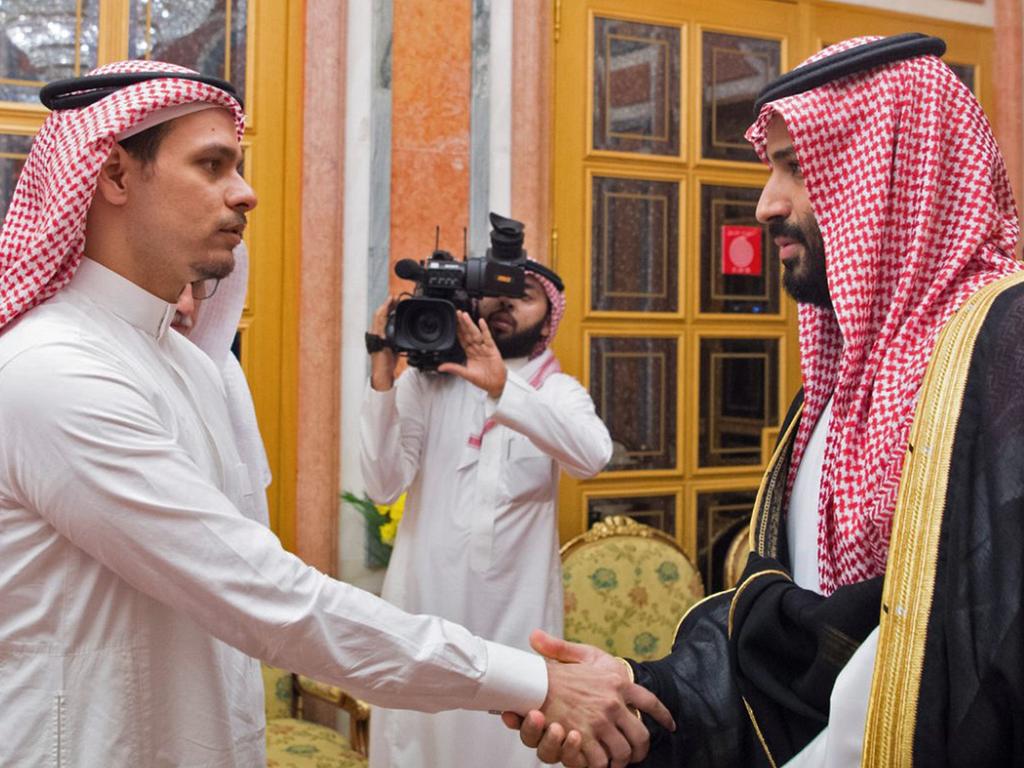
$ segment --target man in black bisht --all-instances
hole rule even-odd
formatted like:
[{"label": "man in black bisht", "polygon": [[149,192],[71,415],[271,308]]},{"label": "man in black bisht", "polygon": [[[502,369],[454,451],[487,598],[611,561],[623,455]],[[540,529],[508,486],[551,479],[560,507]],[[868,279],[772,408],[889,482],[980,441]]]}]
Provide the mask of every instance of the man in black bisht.
[{"label": "man in black bisht", "polygon": [[[803,389],[789,412],[754,506],[749,563],[737,587],[698,604],[682,619],[671,655],[656,662],[630,664],[637,680],[659,696],[677,719],[674,735],[654,727],[649,766],[1024,766],[1024,639],[1020,630],[1024,592],[1024,344],[1024,275],[1012,254],[1020,230],[1005,167],[981,108],[971,93],[939,59],[945,43],[917,34],[881,39],[860,38],[830,47],[764,89],[748,138],[772,171],[756,213],[779,248],[786,288],[798,302]],[[580,765],[576,738],[532,714],[523,736],[545,758]],[[549,655],[580,658],[600,652],[551,641],[543,648]]]}]

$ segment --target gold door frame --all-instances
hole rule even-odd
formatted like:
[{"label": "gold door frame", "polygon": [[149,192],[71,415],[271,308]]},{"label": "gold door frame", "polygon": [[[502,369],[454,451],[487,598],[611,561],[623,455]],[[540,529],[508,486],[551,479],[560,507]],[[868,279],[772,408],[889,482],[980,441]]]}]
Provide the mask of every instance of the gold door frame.
[{"label": "gold door frame", "polygon": [[[676,526],[677,539],[691,555],[695,555],[696,494],[705,490],[756,489],[764,463],[764,447],[771,443],[776,428],[762,430],[758,463],[740,467],[698,467],[698,452],[700,339],[708,337],[777,339],[779,346],[777,419],[781,419],[800,382],[795,305],[780,292],[779,313],[761,314],[700,313],[701,184],[758,188],[768,176],[760,163],[702,157],[702,44],[705,31],[777,41],[781,70],[786,72],[840,31],[840,39],[874,30],[879,35],[918,30],[945,38],[949,60],[974,66],[976,90],[983,105],[992,105],[991,60],[993,30],[820,0],[720,0],[713,4],[697,0],[583,0],[557,3],[554,55],[554,111],[552,189],[552,242],[558,245],[559,261],[555,265],[567,283],[567,310],[555,347],[565,370],[591,387],[590,348],[594,336],[678,338],[677,465],[674,469],[609,471],[585,482],[562,477],[560,531],[563,542],[584,530],[588,498],[678,494],[682,501]],[[680,298],[677,312],[592,311],[593,234],[591,217],[594,176],[679,182],[678,254]],[[679,28],[679,153],[672,156],[593,149],[595,21],[596,17]]]}]

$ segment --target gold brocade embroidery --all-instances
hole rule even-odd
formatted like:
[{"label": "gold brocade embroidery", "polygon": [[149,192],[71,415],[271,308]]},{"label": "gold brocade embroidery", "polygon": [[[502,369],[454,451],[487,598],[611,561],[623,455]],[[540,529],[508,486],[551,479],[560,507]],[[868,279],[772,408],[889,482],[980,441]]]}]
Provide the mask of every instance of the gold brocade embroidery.
[{"label": "gold brocade embroidery", "polygon": [[[750,549],[762,556],[773,556],[777,553],[767,552],[767,530],[772,514],[772,497],[778,486],[782,456],[786,453],[794,437],[804,408],[802,403],[788,425],[785,432],[780,438],[768,464],[757,494],[753,509],[753,519],[749,529],[750,537]],[[781,479],[785,483],[786,477]]]},{"label": "gold brocade embroidery", "polygon": [[[767,530],[776,505],[773,504],[773,495],[777,492],[780,480],[782,457],[786,454],[795,435],[803,409],[802,403],[787,427],[785,433],[781,436],[768,464],[755,500],[751,523],[749,527],[749,549],[763,556],[773,556],[777,553],[767,552]],[[752,708],[745,697],[741,697],[757,738],[771,767],[776,768],[776,763],[768,746]],[[727,625],[727,633],[731,638],[734,612],[737,598],[750,581],[760,576],[771,574],[782,575],[790,579],[789,574],[779,570],[770,570],[754,574],[736,588],[730,606]],[[782,476],[783,488],[786,477]]]},{"label": "gold brocade embroidery", "polygon": [[911,432],[893,518],[883,595],[878,649],[874,669],[865,730],[862,765],[871,768],[893,768],[913,765],[913,747],[926,638],[934,591],[939,539],[945,510],[948,476],[956,429],[976,339],[991,306],[1005,289],[1024,281],[1024,272],[1010,275],[978,291],[951,318],[941,332],[925,376]]}]

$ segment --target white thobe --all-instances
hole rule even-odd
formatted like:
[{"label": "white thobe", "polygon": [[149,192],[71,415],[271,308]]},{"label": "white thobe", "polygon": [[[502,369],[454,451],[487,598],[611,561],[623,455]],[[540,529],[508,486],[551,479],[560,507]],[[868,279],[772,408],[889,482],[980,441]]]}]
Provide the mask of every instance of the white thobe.
[{"label": "white thobe", "polygon": [[[483,637],[527,649],[529,632],[538,627],[562,636],[562,601],[556,505],[559,465],[577,477],[592,476],[602,469],[611,456],[611,440],[586,391],[572,376],[554,373],[535,390],[528,382],[532,370],[518,360],[508,362],[508,380],[498,402],[462,379],[407,369],[390,391],[378,392],[367,386],[361,423],[362,469],[366,491],[379,503],[389,503],[409,489],[382,595],[407,611],[433,613],[461,623]],[[433,768],[486,765],[490,768],[537,765],[536,756],[522,750],[517,733],[505,729],[497,717],[483,713],[449,712],[433,715],[375,709],[372,717],[370,757],[371,767]],[[480,433],[488,417],[496,422],[476,448],[467,438]]]},{"label": "white thobe", "polygon": [[285,551],[271,531],[240,513],[251,506],[249,473],[237,456],[218,370],[198,348],[168,328],[174,307],[86,258],[69,286],[0,333],[0,724],[0,763],[4,768],[185,766],[254,768],[265,764],[263,690],[256,658],[339,685],[378,704],[436,710],[453,707],[526,711],[543,703],[547,672],[541,658],[482,640],[458,625],[431,617],[408,615],[382,600],[322,574]]},{"label": "white thobe", "polygon": [[[785,764],[785,768],[854,768],[860,765],[870,687],[877,647],[877,627],[858,648],[839,674],[830,697],[830,714],[828,726],[800,752]],[[787,521],[787,534],[794,581],[800,587],[821,593],[818,563],[818,502],[826,436],[832,412],[832,402],[830,398],[812,433],[795,478]]]}]

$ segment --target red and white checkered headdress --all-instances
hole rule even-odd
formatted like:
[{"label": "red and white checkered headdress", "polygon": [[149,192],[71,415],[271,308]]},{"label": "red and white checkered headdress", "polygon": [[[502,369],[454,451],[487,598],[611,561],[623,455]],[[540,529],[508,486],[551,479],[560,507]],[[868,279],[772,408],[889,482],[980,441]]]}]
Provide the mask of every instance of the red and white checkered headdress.
[{"label": "red and white checkered headdress", "polygon": [[553,340],[565,311],[566,302],[563,290],[549,277],[544,274],[538,267],[539,263],[531,260],[527,264],[526,269],[529,276],[537,280],[541,286],[549,302],[549,326],[548,333],[540,339],[530,354],[531,359],[535,358],[549,348]]},{"label": "red and white checkered headdress", "polygon": [[[840,586],[884,573],[900,475],[919,389],[940,329],[974,291],[1021,267],[1011,256],[1020,230],[1004,164],[982,109],[968,89],[938,57],[928,55],[880,66],[766,104],[746,135],[765,161],[766,126],[775,113],[785,119],[825,245],[826,271],[835,312],[808,305],[799,306],[799,332],[805,404],[794,450],[790,486],[812,431],[829,397],[833,398],[832,422],[827,434],[820,495],[818,548],[820,586],[827,595]],[[827,48],[805,64],[876,39],[859,37]]]},{"label": "red and white checkered headdress", "polygon": [[[84,253],[86,215],[91,204],[100,171],[118,137],[162,109],[203,101],[232,111],[240,141],[244,130],[244,115],[238,102],[228,93],[212,85],[192,80],[169,77],[150,80],[122,87],[94,104],[76,109],[60,109],[51,113],[35,138],[19,179],[0,233],[0,330],[27,310],[51,297],[70,280]],[[195,72],[180,66],[153,61],[127,61],[106,65],[90,72],[88,76],[134,72]]]}]

